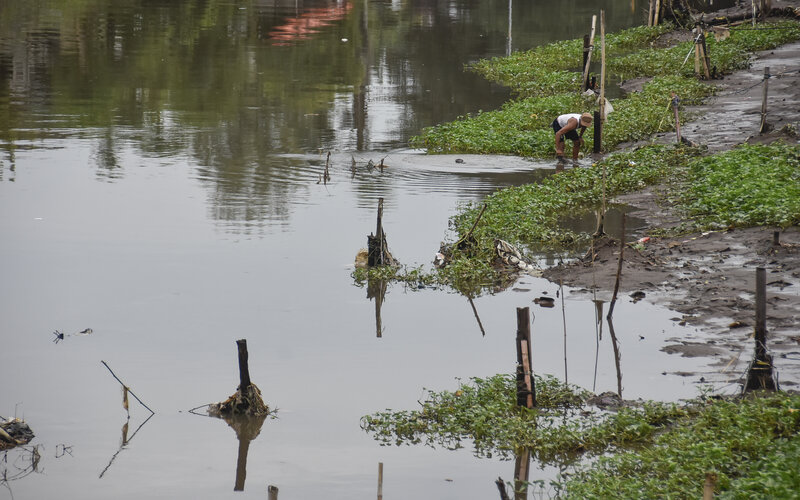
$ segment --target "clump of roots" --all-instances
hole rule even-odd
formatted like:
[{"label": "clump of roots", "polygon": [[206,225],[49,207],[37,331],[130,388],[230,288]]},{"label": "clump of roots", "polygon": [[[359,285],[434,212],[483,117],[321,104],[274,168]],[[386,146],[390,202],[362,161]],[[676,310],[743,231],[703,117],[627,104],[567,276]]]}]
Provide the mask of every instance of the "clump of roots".
[{"label": "clump of roots", "polygon": [[243,390],[239,387],[236,392],[223,402],[211,404],[208,409],[209,416],[221,417],[233,415],[238,415],[257,416],[269,414],[269,409],[262,399],[260,390],[255,384],[251,384]]}]

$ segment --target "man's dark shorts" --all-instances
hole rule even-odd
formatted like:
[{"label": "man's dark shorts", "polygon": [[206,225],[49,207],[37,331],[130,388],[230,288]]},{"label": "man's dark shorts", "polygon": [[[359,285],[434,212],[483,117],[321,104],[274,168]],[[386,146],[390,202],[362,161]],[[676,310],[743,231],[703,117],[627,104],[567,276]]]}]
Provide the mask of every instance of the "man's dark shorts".
[{"label": "man's dark shorts", "polygon": [[[581,138],[577,132],[577,128],[569,131],[561,137],[575,141],[579,140]],[[557,119],[553,121],[552,126],[556,134],[562,127],[558,123]]]}]

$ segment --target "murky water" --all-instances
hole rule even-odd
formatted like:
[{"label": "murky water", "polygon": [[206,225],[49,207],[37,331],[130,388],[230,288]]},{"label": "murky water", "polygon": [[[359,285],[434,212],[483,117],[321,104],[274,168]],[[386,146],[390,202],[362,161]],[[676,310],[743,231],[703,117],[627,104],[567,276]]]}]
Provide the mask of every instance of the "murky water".
[{"label": "murky water", "polygon": [[[524,278],[511,290],[473,300],[447,291],[390,286],[380,308],[350,278],[354,256],[374,230],[377,198],[385,198],[384,223],[392,253],[406,265],[428,266],[459,202],[479,199],[500,187],[530,182],[552,173],[552,166],[509,157],[427,156],[404,148],[408,138],[426,126],[503,103],[508,93],[461,69],[466,62],[584,33],[595,10],[606,8],[610,31],[638,23],[642,6],[630,1],[564,1],[555,5],[526,2],[235,2],[207,1],[157,2],[4,0],[0,12],[0,415],[24,417],[36,434],[37,458],[24,449],[3,456],[0,498],[266,498],[268,485],[277,487],[281,498],[371,498],[377,494],[378,463],[382,461],[385,498],[493,498],[497,476],[512,477],[513,463],[473,458],[468,449],[457,452],[411,447],[381,448],[358,427],[360,416],[386,408],[412,408],[425,388],[455,388],[457,379],[514,371],[516,307],[533,306],[534,368],[599,392],[617,389],[617,372],[607,330],[599,341],[594,305],[584,294],[569,294],[551,310],[533,305],[534,297],[557,294],[558,286],[536,278]],[[673,399],[697,393],[691,381],[667,373],[695,369],[697,363],[658,352],[665,338],[684,334],[669,312],[625,297],[615,311],[625,397]],[[277,412],[248,445],[224,421],[189,414],[193,407],[227,398],[239,384],[235,339],[248,339],[251,377]],[[156,414],[129,397],[130,421],[122,404],[121,388],[101,360]],[[319,182],[330,150],[331,181]],[[553,470],[534,468],[531,479],[552,477]],[[368,160],[388,168],[367,170]],[[54,330],[66,333],[57,344]]]}]

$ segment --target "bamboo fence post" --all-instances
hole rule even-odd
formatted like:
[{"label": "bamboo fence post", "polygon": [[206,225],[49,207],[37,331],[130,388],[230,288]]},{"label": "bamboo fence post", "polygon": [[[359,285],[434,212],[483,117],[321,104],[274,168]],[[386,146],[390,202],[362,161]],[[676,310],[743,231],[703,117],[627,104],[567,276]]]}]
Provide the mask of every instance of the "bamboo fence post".
[{"label": "bamboo fence post", "polygon": [[694,32],[695,36],[694,38],[695,48],[695,65],[694,63],[695,70],[695,74],[699,79],[700,75],[700,44],[699,46],[700,37],[699,30],[700,30],[699,26],[695,26]]},{"label": "bamboo fence post", "polygon": [[606,63],[605,29],[605,11],[601,9],[600,17],[601,15],[601,72],[600,95],[600,108],[601,122],[605,122],[605,105]]},{"label": "bamboo fence post", "polygon": [[653,19],[653,26],[655,26],[659,24],[660,13],[661,7],[660,0],[656,0],[655,5],[655,7]]},{"label": "bamboo fence post", "polygon": [[584,62],[584,68],[582,86],[582,91],[586,91],[588,86],[588,77],[590,64],[594,46],[594,41],[596,28],[596,24],[597,16],[593,14],[592,19],[592,25],[590,35],[588,50]]},{"label": "bamboo fence post", "polygon": [[765,67],[764,70],[763,91],[762,95],[761,118],[759,133],[762,134],[766,132],[768,127],[766,119],[767,113],[768,82],[768,80],[770,77],[769,71],[769,67]]},{"label": "bamboo fence post", "polygon": [[653,14],[654,10],[655,0],[651,0],[649,1],[648,20],[648,26],[653,26]]},{"label": "bamboo fence post", "polygon": [[710,58],[708,52],[704,30],[701,29],[700,39],[701,45],[702,57],[703,69],[706,80],[711,80],[710,65]]}]

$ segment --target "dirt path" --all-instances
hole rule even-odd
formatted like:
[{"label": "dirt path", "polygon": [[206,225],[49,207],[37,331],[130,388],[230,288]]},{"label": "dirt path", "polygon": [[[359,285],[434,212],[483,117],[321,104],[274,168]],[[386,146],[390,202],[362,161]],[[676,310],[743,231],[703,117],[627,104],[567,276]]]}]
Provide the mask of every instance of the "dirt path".
[{"label": "dirt path", "polygon": [[[664,305],[676,311],[676,321],[701,328],[701,335],[669,339],[661,350],[686,356],[703,356],[711,358],[711,372],[691,375],[706,381],[723,382],[743,373],[753,354],[755,267],[767,268],[767,318],[768,346],[772,351],[782,388],[798,388],[800,384],[800,228],[793,227],[780,233],[779,245],[773,245],[773,228],[758,228],[688,235],[680,238],[651,238],[640,251],[626,247],[620,287],[620,300],[631,300],[628,295],[643,291],[646,300]],[[798,145],[798,136],[792,132],[800,129],[800,41],[772,50],[757,54],[750,69],[735,73],[715,82],[720,88],[719,95],[703,105],[690,109],[698,114],[698,119],[682,126],[683,135],[695,142],[708,146],[710,152],[717,152],[745,142],[770,142],[778,138]],[[545,270],[546,278],[590,291],[593,282],[609,294],[613,290],[618,260],[618,245],[612,244],[598,248],[594,262],[573,262]],[[679,222],[679,216],[668,207],[657,203],[659,187],[620,197],[613,201],[636,206],[635,215],[646,220],[651,227],[669,227]],[[774,130],[766,135],[758,135],[761,117],[764,67],[769,67],[768,121]],[[672,142],[676,136],[672,133],[655,136],[657,142]]]}]

